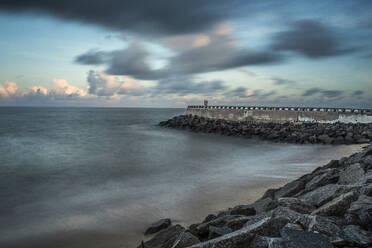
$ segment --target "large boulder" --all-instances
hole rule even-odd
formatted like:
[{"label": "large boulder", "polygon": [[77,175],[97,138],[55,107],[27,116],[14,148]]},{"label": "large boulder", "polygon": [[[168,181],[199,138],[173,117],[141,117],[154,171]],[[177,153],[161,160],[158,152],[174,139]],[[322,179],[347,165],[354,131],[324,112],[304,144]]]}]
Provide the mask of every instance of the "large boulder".
[{"label": "large boulder", "polygon": [[277,202],[271,198],[270,197],[266,197],[258,200],[252,204],[249,205],[254,208],[256,211],[256,213],[260,213],[269,211],[277,207]]},{"label": "large boulder", "polygon": [[[156,234],[153,238],[144,243],[144,247],[147,248],[171,248],[178,238],[186,229],[183,227],[179,225],[173,225],[175,226],[171,226],[166,229],[162,230]],[[141,244],[138,248],[142,248]]]},{"label": "large boulder", "polygon": [[362,226],[367,230],[372,231],[372,197],[364,195],[360,195],[357,201],[352,202],[349,209],[347,211],[348,215],[349,214],[357,220],[356,223],[360,224]]},{"label": "large boulder", "polygon": [[249,247],[250,243],[254,240],[255,235],[250,232],[249,231],[249,230],[242,229],[222,236],[217,238],[200,243],[189,247],[187,248],[238,248]]},{"label": "large boulder", "polygon": [[284,240],[281,238],[266,237],[257,235],[252,242],[249,247],[252,248],[285,248]]},{"label": "large boulder", "polygon": [[329,236],[332,240],[336,240],[341,238],[342,236],[342,231],[338,223],[331,219],[326,217],[315,215],[311,215],[305,214],[296,220],[295,223],[297,223],[302,226],[305,231],[315,232]]},{"label": "large boulder", "polygon": [[318,188],[312,191],[306,193],[298,197],[300,199],[308,203],[317,207],[322,205],[331,200],[342,192],[345,188],[344,186],[335,184],[330,184]]},{"label": "large boulder", "polygon": [[344,238],[350,246],[351,245],[359,247],[367,247],[372,245],[372,233],[364,230],[359,227],[360,226],[352,225],[348,225],[350,226],[346,226],[343,230],[344,234]]},{"label": "large boulder", "polygon": [[357,182],[365,173],[363,169],[359,163],[355,163],[347,167],[344,171],[340,172],[339,180],[338,183],[341,184],[351,184]]},{"label": "large boulder", "polygon": [[303,231],[293,228],[288,227],[284,227],[281,231],[281,235],[282,237],[285,242],[285,247],[288,248],[333,248],[333,246],[330,242],[328,238],[320,234],[312,232]]},{"label": "large boulder", "polygon": [[193,227],[194,231],[193,231],[199,238],[204,239],[208,238],[210,229],[208,228],[211,226],[218,227],[222,227],[227,225],[227,223],[235,219],[237,219],[244,216],[234,215],[224,215],[220,217],[219,217],[208,222],[202,223],[197,225]]},{"label": "large boulder", "polygon": [[171,248],[184,248],[196,244],[200,243],[199,239],[196,237],[191,233],[187,231],[183,231],[185,232],[182,232],[173,244]]},{"label": "large boulder", "polygon": [[289,197],[293,196],[305,188],[305,182],[301,180],[296,180],[289,183],[278,189],[275,193],[275,199],[277,199],[283,197]]},{"label": "large boulder", "polygon": [[347,193],[343,194],[329,202],[323,205],[317,209],[312,212],[313,215],[334,216],[342,216],[346,211],[349,207],[352,202],[355,201],[358,196],[355,191],[352,191]]},{"label": "large boulder", "polygon": [[152,234],[157,232],[170,226],[171,224],[171,220],[169,219],[162,219],[152,224],[146,229],[145,234],[146,235]]},{"label": "large boulder", "polygon": [[268,217],[261,220],[253,224],[246,225],[243,229],[252,233],[263,236],[276,237],[280,237],[280,232],[281,228],[285,226],[289,221],[287,218],[280,216],[278,217]]},{"label": "large boulder", "polygon": [[321,174],[314,177],[307,183],[305,187],[305,191],[311,191],[317,188],[328,184],[332,184],[337,183],[337,182],[339,179],[338,170],[336,169],[328,169]]},{"label": "large boulder", "polygon": [[297,198],[291,197],[287,197],[289,198],[279,198],[277,201],[280,206],[287,207],[290,209],[300,213],[306,214],[310,213],[315,210],[315,207]]},{"label": "large boulder", "polygon": [[225,226],[221,227],[209,226],[209,234],[208,239],[211,239],[222,236],[223,235],[233,232],[234,231],[230,228]]},{"label": "large boulder", "polygon": [[238,205],[230,210],[230,214],[233,215],[238,215],[251,216],[256,214],[256,212],[255,208],[249,205]]}]

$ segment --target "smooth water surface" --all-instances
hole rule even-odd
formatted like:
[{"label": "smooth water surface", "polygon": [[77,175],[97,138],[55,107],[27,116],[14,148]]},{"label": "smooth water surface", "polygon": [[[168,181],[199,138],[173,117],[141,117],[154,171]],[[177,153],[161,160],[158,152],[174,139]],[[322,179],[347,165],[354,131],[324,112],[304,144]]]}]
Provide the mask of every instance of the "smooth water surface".
[{"label": "smooth water surface", "polygon": [[184,109],[79,108],[0,108],[0,247],[109,247],[136,247],[147,224],[164,217],[171,217],[175,223],[188,224],[199,220],[210,212],[239,203],[251,202],[268,187],[281,184],[302,174],[331,159],[349,154],[359,147],[278,144],[248,139],[207,134],[198,134],[186,131],[168,129],[157,126],[158,122],[183,113]]}]

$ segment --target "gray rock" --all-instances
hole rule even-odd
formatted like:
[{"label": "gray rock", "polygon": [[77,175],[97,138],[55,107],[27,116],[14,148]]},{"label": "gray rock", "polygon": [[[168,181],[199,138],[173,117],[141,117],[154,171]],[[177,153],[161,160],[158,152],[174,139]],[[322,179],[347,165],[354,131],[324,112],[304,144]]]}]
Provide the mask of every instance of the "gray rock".
[{"label": "gray rock", "polygon": [[250,248],[285,248],[285,245],[283,239],[281,238],[265,237],[257,235],[254,239],[250,245]]},{"label": "gray rock", "polygon": [[217,216],[213,214],[209,214],[209,215],[205,217],[205,219],[201,222],[204,223],[209,222],[217,218]]},{"label": "gray rock", "polygon": [[[178,238],[185,230],[185,228],[179,225],[173,225],[175,226],[171,226],[166,229],[162,230],[156,234],[153,238],[144,243],[145,248],[171,248]],[[141,245],[137,248],[142,248]]]},{"label": "gray rock", "polygon": [[348,225],[350,226],[346,226],[343,230],[344,234],[344,239],[351,245],[355,245],[359,247],[367,247],[371,245],[372,245],[372,233],[366,231],[355,225]]},{"label": "gray rock", "polygon": [[280,235],[280,229],[286,225],[289,221],[287,218],[281,216],[279,217],[268,217],[261,220],[253,224],[245,225],[243,229],[255,234],[263,236],[275,237],[279,237]]},{"label": "gray rock", "polygon": [[290,209],[300,213],[306,214],[310,213],[315,210],[315,207],[297,198],[291,197],[287,198],[280,198],[278,199],[278,203],[280,206],[287,207]]},{"label": "gray rock", "polygon": [[277,207],[277,202],[274,200],[268,197],[266,197],[258,200],[252,204],[249,205],[252,207],[256,210],[256,213],[260,213],[269,211]]},{"label": "gray rock", "polygon": [[333,216],[342,216],[346,211],[349,207],[352,202],[356,200],[357,196],[356,192],[352,191],[347,193],[343,194],[329,202],[323,205],[311,213],[314,215]]},{"label": "gray rock", "polygon": [[199,237],[206,238],[208,237],[209,233],[209,226],[222,227],[226,225],[229,222],[235,219],[242,217],[243,216],[235,215],[225,215],[212,220],[211,221],[200,224],[195,227],[196,233]]},{"label": "gray rock", "polygon": [[322,205],[331,200],[338,195],[343,191],[345,187],[340,185],[334,184],[330,184],[318,188],[312,191],[299,196],[299,199],[303,200],[304,202],[308,202],[308,203],[317,207]]},{"label": "gray rock", "polygon": [[323,135],[318,136],[318,139],[324,144],[331,144],[333,142],[333,138],[329,137],[329,136],[325,134]]},{"label": "gray rock", "polygon": [[283,197],[289,197],[293,196],[300,191],[305,188],[305,184],[303,181],[299,180],[296,180],[289,183],[288,183],[279,189],[275,192],[275,199],[277,199]]},{"label": "gray rock", "polygon": [[199,239],[189,232],[187,231],[182,232],[173,244],[171,248],[184,248],[196,244],[200,243]]},{"label": "gray rock", "polygon": [[242,228],[246,222],[247,223],[249,220],[253,220],[252,219],[251,215],[250,217],[246,216],[241,216],[243,217],[236,218],[229,221],[227,221],[226,226],[230,228],[234,231],[235,231]]},{"label": "gray rock", "polygon": [[231,228],[227,227],[221,227],[209,226],[209,234],[208,239],[211,239],[222,236],[223,235],[233,232],[233,230]]},{"label": "gray rock", "polygon": [[271,215],[271,217],[280,217],[284,218],[288,220],[288,222],[292,222],[292,223],[296,220],[302,216],[303,215],[286,207],[284,207],[280,206],[275,209],[270,211]]},{"label": "gray rock", "polygon": [[313,179],[306,184],[305,189],[307,191],[311,191],[317,188],[328,184],[332,184],[337,183],[337,182],[339,179],[338,170],[336,169],[329,169],[323,173],[314,177]]},{"label": "gray rock", "polygon": [[315,232],[323,234],[332,237],[341,237],[342,235],[342,231],[338,224],[329,218],[321,216],[313,215],[303,215],[298,219],[294,222],[302,226],[305,231]]},{"label": "gray rock", "polygon": [[355,163],[347,167],[344,171],[340,172],[340,175],[338,183],[341,184],[351,184],[357,182],[365,173],[363,169],[359,163]]},{"label": "gray rock", "polygon": [[351,219],[353,217],[357,219],[358,220],[353,222],[361,225],[367,230],[368,230],[372,231],[372,197],[371,197],[364,195],[360,195],[358,199],[351,204],[349,209],[346,211],[351,215]]},{"label": "gray rock", "polygon": [[222,236],[217,238],[200,243],[189,247],[187,248],[238,248],[249,247],[250,243],[254,240],[255,235],[244,229],[239,230]]},{"label": "gray rock", "polygon": [[147,235],[155,233],[170,226],[171,224],[171,220],[169,219],[162,219],[158,221],[150,225],[151,226],[147,228],[145,232],[145,235]]},{"label": "gray rock", "polygon": [[286,227],[284,227],[281,231],[281,235],[282,237],[285,242],[285,247],[288,248],[333,248],[333,246],[330,242],[328,238],[320,234],[309,232],[299,230]]},{"label": "gray rock", "polygon": [[238,215],[251,216],[256,214],[256,212],[255,208],[250,205],[240,205],[231,209],[230,213],[232,214],[230,215]]}]

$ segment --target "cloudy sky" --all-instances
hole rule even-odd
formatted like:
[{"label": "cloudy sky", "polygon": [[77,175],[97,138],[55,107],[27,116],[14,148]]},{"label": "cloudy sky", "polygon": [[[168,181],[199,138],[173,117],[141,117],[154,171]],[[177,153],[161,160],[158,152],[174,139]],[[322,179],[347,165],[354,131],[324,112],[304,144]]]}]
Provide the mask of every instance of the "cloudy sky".
[{"label": "cloudy sky", "polygon": [[143,0],[66,0],[62,1],[38,0],[0,0],[0,7],[0,106],[71,106],[182,107],[188,104],[199,104],[206,98],[211,104],[292,106],[296,105],[362,107],[372,108],[372,0],[351,0],[347,1],[331,0],[265,0],[261,1],[239,0],[204,0],[200,1],[176,0],[147,1]]}]

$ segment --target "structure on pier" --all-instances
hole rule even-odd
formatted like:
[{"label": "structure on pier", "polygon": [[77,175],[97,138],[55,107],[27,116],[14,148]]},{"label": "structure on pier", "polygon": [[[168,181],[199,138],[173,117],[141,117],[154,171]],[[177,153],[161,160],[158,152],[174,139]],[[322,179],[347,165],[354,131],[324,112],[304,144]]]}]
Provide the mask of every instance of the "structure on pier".
[{"label": "structure on pier", "polygon": [[372,123],[372,109],[342,108],[326,108],[304,107],[280,107],[236,106],[209,106],[205,104],[203,105],[192,105],[187,107],[186,113],[189,114],[207,118],[218,119],[224,119],[238,121],[274,122],[308,122],[331,123],[337,122],[352,123]]}]

